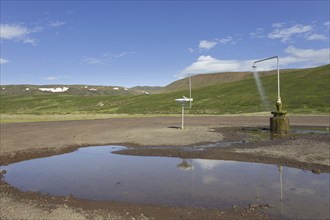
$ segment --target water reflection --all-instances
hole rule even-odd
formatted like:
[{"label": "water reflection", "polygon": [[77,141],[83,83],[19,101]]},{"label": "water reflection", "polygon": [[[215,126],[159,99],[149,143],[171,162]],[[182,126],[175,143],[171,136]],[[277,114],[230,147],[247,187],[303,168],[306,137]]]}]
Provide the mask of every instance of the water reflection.
[{"label": "water reflection", "polygon": [[284,211],[283,208],[283,181],[282,176],[283,168],[280,164],[278,167],[280,176],[280,209],[281,211],[280,212],[282,216]]},{"label": "water reflection", "polygon": [[9,165],[0,169],[6,169],[5,180],[24,191],[36,191],[65,196],[71,194],[76,197],[98,200],[106,200],[194,207],[217,208],[229,208],[235,205],[242,207],[248,207],[250,203],[261,204],[271,204],[270,213],[286,218],[329,218],[329,174],[322,174],[318,175],[300,170],[286,167],[262,164],[227,161],[196,159],[185,159],[161,157],[147,157],[118,155],[110,152],[123,148],[107,146],[98,147],[82,148],[72,153],[26,161]]},{"label": "water reflection", "polygon": [[178,168],[184,170],[193,170],[194,168],[192,163],[192,159],[190,163],[187,163],[189,162],[185,159],[183,159],[182,162],[177,165]]}]

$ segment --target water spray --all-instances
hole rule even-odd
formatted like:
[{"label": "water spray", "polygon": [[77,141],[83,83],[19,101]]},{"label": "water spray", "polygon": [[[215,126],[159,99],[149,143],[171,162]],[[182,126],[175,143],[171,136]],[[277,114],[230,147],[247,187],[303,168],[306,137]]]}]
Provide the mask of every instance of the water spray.
[{"label": "water spray", "polygon": [[261,81],[258,73],[256,65],[251,66],[253,67],[253,73],[254,79],[255,79],[259,94],[261,98],[263,104],[266,111],[270,111],[270,105],[266,95]]},{"label": "water spray", "polygon": [[255,73],[257,68],[256,63],[257,63],[272,59],[277,59],[277,82],[278,88],[276,105],[277,111],[273,112],[270,112],[274,115],[273,116],[270,120],[270,128],[271,132],[278,134],[288,133],[289,129],[289,122],[288,118],[285,117],[286,113],[282,109],[282,104],[280,92],[280,79],[279,62],[279,58],[278,56],[275,56],[271,57],[255,61],[252,66],[252,67]]}]

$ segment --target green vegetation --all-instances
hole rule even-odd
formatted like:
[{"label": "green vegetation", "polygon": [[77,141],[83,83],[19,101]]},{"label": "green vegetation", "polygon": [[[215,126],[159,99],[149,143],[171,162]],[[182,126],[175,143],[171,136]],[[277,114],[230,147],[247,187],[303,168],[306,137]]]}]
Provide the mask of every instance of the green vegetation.
[{"label": "green vegetation", "polygon": [[[204,74],[203,74],[191,76],[192,86],[194,88],[200,88],[215,85],[226,84],[226,83],[238,81],[250,78],[253,78],[253,75],[249,72],[226,72],[222,73]],[[179,91],[187,89],[189,82],[188,78],[184,78],[176,81],[162,88],[160,88],[155,92],[158,93],[168,93],[176,91]]]},{"label": "green vegetation", "polygon": [[[36,115],[55,114],[65,115],[66,114],[176,114],[181,112],[181,108],[173,99],[184,96],[190,96],[188,90],[177,91],[159,94],[121,95],[80,95],[57,93],[15,95],[11,94],[1,94],[0,114],[32,114]],[[283,107],[288,113],[305,114],[320,114],[329,113],[330,93],[330,64],[316,68],[281,71],[281,94],[283,103]],[[241,80],[232,80],[228,82],[194,88],[192,92],[194,100],[192,109],[187,109],[188,113],[199,114],[231,114],[261,112],[265,111],[257,90],[255,82],[252,77],[245,77]],[[272,109],[275,110],[275,102],[277,98],[277,75],[273,71],[261,73],[261,80],[270,103],[273,104]],[[194,78],[193,85],[198,83],[197,78]],[[202,83],[206,84],[204,78]]]}]

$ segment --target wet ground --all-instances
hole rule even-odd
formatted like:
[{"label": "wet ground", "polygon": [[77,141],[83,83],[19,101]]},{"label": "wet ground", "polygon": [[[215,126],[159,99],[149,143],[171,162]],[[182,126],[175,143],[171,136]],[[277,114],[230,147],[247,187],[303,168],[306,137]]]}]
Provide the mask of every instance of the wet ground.
[{"label": "wet ground", "polygon": [[[126,150],[113,153],[109,152],[103,155],[108,158],[136,158],[132,161],[144,158],[145,163],[137,162],[131,166],[118,161],[114,164],[102,166],[108,171],[101,171],[116,180],[105,185],[109,185],[122,190],[116,195],[109,196],[118,200],[103,201],[104,198],[80,199],[78,195],[66,195],[61,196],[45,195],[42,188],[25,189],[22,184],[14,185],[1,181],[1,206],[0,219],[19,219],[23,212],[27,219],[50,219],[54,216],[70,219],[150,219],[154,218],[199,219],[215,218],[240,219],[259,219],[293,217],[298,217],[303,207],[310,210],[311,217],[330,216],[325,210],[327,203],[323,201],[305,204],[300,201],[307,200],[314,201],[313,196],[329,198],[329,193],[326,189],[318,191],[314,186],[322,186],[324,182],[323,178],[328,177],[330,156],[329,118],[325,116],[290,117],[291,129],[299,131],[287,136],[273,139],[267,130],[268,117],[232,117],[187,117],[185,130],[176,129],[180,118],[170,117],[97,120],[68,122],[28,123],[1,125],[1,165],[8,165],[6,174],[1,174],[9,181],[9,177],[15,172],[8,168],[17,162],[28,163],[30,159],[72,152],[82,146],[113,144],[133,147]],[[131,189],[139,192],[139,185],[148,178],[157,187],[156,176],[153,180],[149,173],[158,173],[165,173],[170,170],[164,181],[173,175],[178,182],[172,184],[168,182],[164,186],[158,185],[159,190],[150,194],[140,189],[144,196],[135,194]],[[110,176],[122,169],[131,169],[139,173],[137,164],[142,164],[153,172],[143,172],[139,175],[129,174],[135,178],[125,181]],[[95,162],[86,163],[80,178],[93,179],[101,168],[95,168]],[[180,196],[188,200],[175,199],[166,193],[156,195],[164,191],[169,191],[177,188],[187,190]],[[81,179],[79,189],[83,192],[92,187],[93,184],[81,184],[86,181]],[[44,175],[64,174],[68,171],[49,170]],[[33,175],[30,168],[19,175],[29,177]],[[81,148],[77,152],[83,156],[89,148]],[[209,184],[212,193],[202,188],[204,184]],[[225,186],[226,180],[236,183],[232,186]],[[152,157],[123,156],[117,154],[148,156]],[[282,201],[281,196],[280,177],[282,171]],[[57,176],[56,180],[62,181],[67,177]],[[154,197],[162,203],[150,201]],[[142,182],[138,182],[140,175],[144,177]],[[148,161],[153,161],[152,165],[144,164]],[[61,167],[63,163],[57,163],[55,167]],[[146,199],[138,202],[133,198]],[[39,180],[47,186],[52,184]],[[90,159],[95,154],[87,153]],[[314,203],[320,204],[315,210]],[[125,172],[121,172],[121,177],[125,177]],[[196,186],[194,191],[191,191],[191,186]],[[36,192],[23,192],[30,189]],[[71,188],[67,185],[59,188]],[[191,181],[192,173],[195,178]],[[241,181],[240,176],[246,177]],[[230,194],[237,191],[237,195]],[[253,163],[241,163],[236,161]],[[129,198],[134,200],[124,200]]]},{"label": "wet ground", "polygon": [[194,146],[168,147],[156,147],[152,146],[146,147],[141,146],[128,149],[124,151],[117,151],[116,154],[148,156],[161,156],[187,158],[198,158],[224,160],[230,160],[274,164],[293,167],[301,169],[308,170],[318,173],[323,172],[329,173],[330,155],[330,144],[329,146],[330,136],[329,127],[318,126],[292,126],[292,130],[289,134],[281,135],[275,135],[271,133],[267,127],[258,126],[254,127],[249,127],[221,127],[210,129],[211,132],[224,134],[223,140],[215,143],[201,143]]}]

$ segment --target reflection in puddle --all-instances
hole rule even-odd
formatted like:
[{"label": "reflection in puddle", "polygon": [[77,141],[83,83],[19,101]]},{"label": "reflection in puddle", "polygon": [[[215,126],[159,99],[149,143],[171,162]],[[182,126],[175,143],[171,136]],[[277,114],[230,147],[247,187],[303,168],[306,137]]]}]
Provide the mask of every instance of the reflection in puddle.
[{"label": "reflection in puddle", "polygon": [[147,157],[112,154],[112,151],[123,149],[123,147],[104,146],[83,148],[71,153],[44,158],[25,161],[1,167],[6,170],[5,180],[9,183],[24,191],[34,191],[65,196],[70,194],[76,197],[97,200],[123,201],[128,202],[211,208],[229,208],[235,205],[242,207],[247,207],[251,204],[269,204],[272,208],[267,209],[272,215],[288,218],[329,218],[329,174],[322,174],[318,175],[298,169],[263,164],[228,161],[197,159],[185,159],[161,157]]}]

